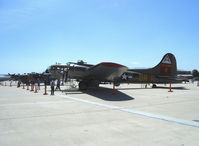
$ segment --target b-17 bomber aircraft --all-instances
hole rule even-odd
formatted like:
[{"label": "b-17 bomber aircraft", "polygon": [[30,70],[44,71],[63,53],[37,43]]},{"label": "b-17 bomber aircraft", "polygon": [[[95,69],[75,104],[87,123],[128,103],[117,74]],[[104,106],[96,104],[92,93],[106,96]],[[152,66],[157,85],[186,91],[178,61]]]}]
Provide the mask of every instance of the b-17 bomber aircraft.
[{"label": "b-17 bomber aircraft", "polygon": [[[127,69],[129,68],[123,65],[111,62],[103,62],[96,65],[86,64],[85,62],[81,61],[76,63],[70,62],[67,65],[63,66],[62,64],[61,68],[65,75],[64,75],[66,79],[75,79],[80,82],[79,83],[79,89],[81,90],[85,90],[90,87],[97,87],[100,85],[98,84],[107,83],[112,83],[116,86],[118,86],[122,83],[152,83],[154,87],[159,83],[178,83],[182,82],[181,80],[177,79],[177,69],[176,60],[174,55],[170,53],[167,53],[158,65],[152,68],[146,69]],[[50,72],[56,70],[56,67],[60,69],[60,65],[53,65],[47,70]]]}]

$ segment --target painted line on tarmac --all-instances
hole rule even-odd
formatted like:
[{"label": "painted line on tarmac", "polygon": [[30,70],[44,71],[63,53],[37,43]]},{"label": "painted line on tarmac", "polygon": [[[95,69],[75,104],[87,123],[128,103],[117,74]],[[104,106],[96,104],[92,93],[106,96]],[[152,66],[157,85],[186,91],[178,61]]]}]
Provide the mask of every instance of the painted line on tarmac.
[{"label": "painted line on tarmac", "polygon": [[17,106],[25,106],[23,105],[27,106],[25,105],[31,105],[44,104],[52,104],[63,103],[62,99],[61,101],[50,101],[36,102],[26,102],[18,103],[14,103],[8,104],[10,103],[6,104],[0,104],[0,109],[1,107],[5,107],[12,106],[10,107]]},{"label": "painted line on tarmac", "polygon": [[178,123],[178,124],[190,126],[199,128],[199,122],[186,120],[176,118],[165,116],[160,115],[151,113],[149,113],[141,111],[130,109],[118,106],[116,106],[105,104],[100,103],[87,100],[76,98],[68,96],[60,95],[55,95],[57,96],[68,99],[75,101],[84,103],[89,104],[96,105],[102,107],[108,108],[109,109],[116,110],[129,113],[134,114],[135,114],[151,118],[156,119],[157,119],[170,122]]}]

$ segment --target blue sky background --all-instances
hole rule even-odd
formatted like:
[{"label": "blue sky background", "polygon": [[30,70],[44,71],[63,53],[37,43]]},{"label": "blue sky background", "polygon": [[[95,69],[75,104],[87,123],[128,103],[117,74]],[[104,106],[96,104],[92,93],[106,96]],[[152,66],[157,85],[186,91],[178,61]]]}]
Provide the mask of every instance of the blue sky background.
[{"label": "blue sky background", "polygon": [[49,66],[57,62],[64,63],[71,61],[76,61],[82,59],[88,63],[95,64],[106,61],[116,62],[127,66],[131,68],[152,67],[158,63],[162,58],[162,56],[168,52],[175,54],[177,61],[178,69],[190,70],[199,69],[199,0],[0,0],[0,64],[0,73],[16,73],[43,72]]}]

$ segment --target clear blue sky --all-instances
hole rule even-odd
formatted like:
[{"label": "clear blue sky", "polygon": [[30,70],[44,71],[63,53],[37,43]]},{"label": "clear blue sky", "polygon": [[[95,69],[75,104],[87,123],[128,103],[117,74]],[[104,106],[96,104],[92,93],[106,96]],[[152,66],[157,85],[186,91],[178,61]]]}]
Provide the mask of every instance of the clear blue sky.
[{"label": "clear blue sky", "polygon": [[0,0],[0,68],[0,73],[14,73],[43,72],[49,66],[57,62],[64,63],[81,59],[88,63],[95,64],[106,61],[116,62],[127,66],[131,68],[146,67],[152,67],[157,64],[165,53],[170,52],[175,54],[177,60],[178,68],[186,70],[199,69],[199,0]]}]

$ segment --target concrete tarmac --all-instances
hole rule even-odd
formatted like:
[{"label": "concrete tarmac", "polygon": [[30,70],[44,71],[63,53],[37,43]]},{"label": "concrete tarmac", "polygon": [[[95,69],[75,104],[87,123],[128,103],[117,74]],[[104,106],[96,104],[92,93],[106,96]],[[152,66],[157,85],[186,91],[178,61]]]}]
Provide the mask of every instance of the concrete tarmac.
[{"label": "concrete tarmac", "polygon": [[87,146],[119,146],[123,145],[128,146],[178,146],[199,146],[199,88],[196,84],[179,84],[173,85],[173,92],[169,92],[169,86],[161,85],[161,87],[154,89],[150,88],[144,89],[144,85],[136,84],[124,84],[117,88],[114,92],[111,85],[103,85],[98,89],[89,90],[85,92],[81,92],[76,89],[68,90],[68,87],[62,85],[64,92],[56,91],[54,96],[48,95],[43,95],[44,91],[43,86],[38,93],[31,92],[25,89],[7,86],[0,86],[0,146],[74,146],[78,145]]}]

